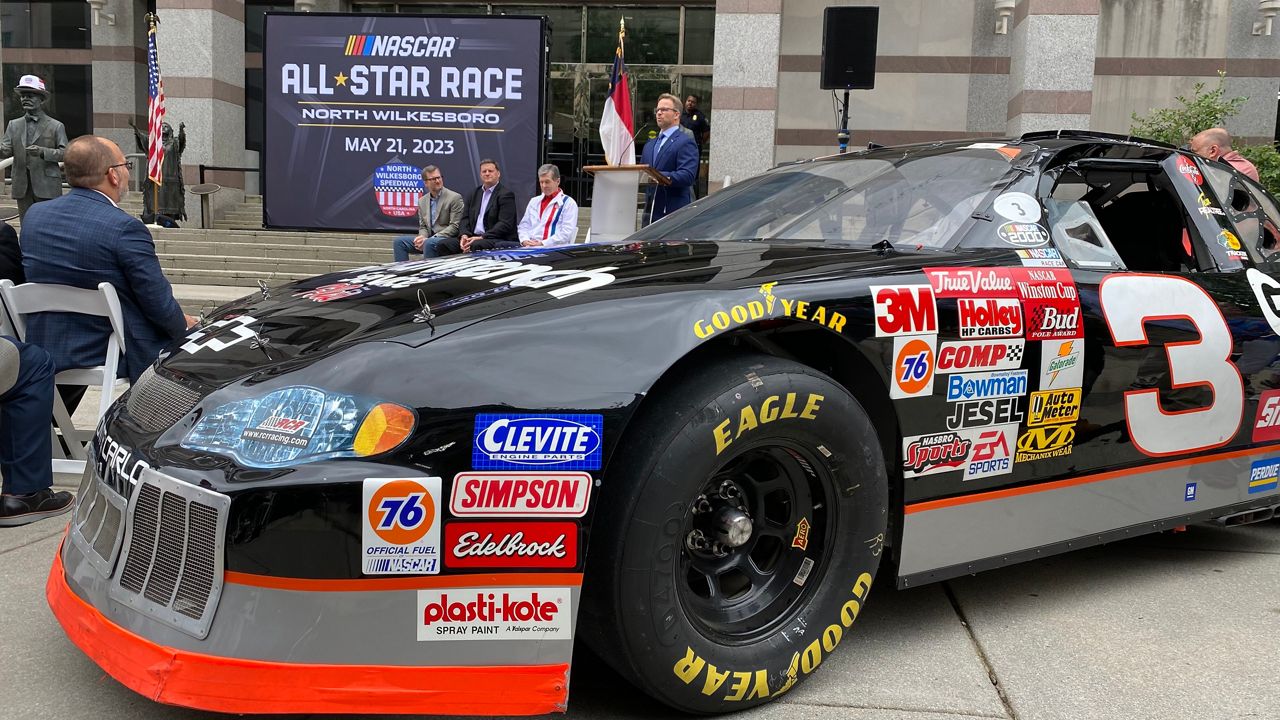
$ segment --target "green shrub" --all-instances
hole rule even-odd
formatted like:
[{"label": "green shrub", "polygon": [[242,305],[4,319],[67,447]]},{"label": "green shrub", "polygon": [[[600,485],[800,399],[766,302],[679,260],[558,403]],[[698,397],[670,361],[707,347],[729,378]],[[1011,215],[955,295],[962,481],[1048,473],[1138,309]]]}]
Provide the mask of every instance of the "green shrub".
[{"label": "green shrub", "polygon": [[1206,129],[1223,126],[1226,119],[1237,114],[1246,97],[1225,98],[1224,72],[1219,72],[1219,82],[1217,88],[1204,93],[1205,82],[1199,82],[1194,85],[1192,97],[1179,96],[1175,98],[1181,107],[1156,109],[1144,118],[1132,113],[1130,133],[1137,136],[1162,141],[1177,146],[1185,144],[1192,136]]},{"label": "green shrub", "polygon": [[1280,199],[1280,153],[1273,145],[1254,145],[1238,148],[1239,153],[1247,158],[1257,167],[1261,184],[1275,197]]}]

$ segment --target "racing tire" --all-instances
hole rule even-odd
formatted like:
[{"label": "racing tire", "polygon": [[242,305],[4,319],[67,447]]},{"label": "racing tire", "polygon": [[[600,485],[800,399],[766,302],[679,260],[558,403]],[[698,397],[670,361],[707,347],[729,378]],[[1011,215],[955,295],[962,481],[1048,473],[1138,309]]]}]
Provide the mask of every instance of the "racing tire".
[{"label": "racing tire", "polygon": [[825,375],[797,363],[763,355],[747,355],[696,366],[656,396],[627,431],[606,480],[606,500],[597,508],[588,560],[581,634],[593,651],[646,693],[680,711],[707,714],[744,709],[776,698],[816,669],[849,634],[877,572],[887,524],[887,477],[881,447],[869,415],[847,391]]}]

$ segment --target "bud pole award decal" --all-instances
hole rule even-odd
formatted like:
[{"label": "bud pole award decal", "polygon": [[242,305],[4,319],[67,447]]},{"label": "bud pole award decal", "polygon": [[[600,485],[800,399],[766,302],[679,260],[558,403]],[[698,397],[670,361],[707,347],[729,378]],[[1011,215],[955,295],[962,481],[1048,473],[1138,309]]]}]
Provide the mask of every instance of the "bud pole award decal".
[{"label": "bud pole award decal", "polygon": [[363,484],[362,571],[366,574],[438,574],[440,570],[441,477],[419,477],[395,479],[376,478],[366,479]]}]

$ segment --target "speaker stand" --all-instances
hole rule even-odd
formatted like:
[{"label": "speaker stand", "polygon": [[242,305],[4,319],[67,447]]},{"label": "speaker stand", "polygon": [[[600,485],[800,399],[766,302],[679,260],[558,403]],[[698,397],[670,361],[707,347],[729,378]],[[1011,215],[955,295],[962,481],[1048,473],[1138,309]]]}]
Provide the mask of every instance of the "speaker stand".
[{"label": "speaker stand", "polygon": [[840,126],[837,133],[837,139],[840,154],[846,153],[850,137],[848,126],[850,92],[847,88],[844,93],[841,111]]}]

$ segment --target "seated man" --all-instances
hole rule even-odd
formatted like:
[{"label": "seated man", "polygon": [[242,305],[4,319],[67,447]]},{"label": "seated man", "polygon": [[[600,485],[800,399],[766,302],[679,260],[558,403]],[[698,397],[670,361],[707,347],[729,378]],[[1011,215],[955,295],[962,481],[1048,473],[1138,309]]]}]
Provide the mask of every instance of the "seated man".
[{"label": "seated man", "polygon": [[516,230],[516,203],[514,193],[500,183],[501,172],[496,161],[484,158],[478,165],[482,184],[474,190],[467,202],[460,238],[427,241],[424,246],[424,258],[468,252],[519,247],[519,241]]},{"label": "seated man", "polygon": [[531,199],[517,229],[521,245],[525,247],[555,246],[572,244],[576,238],[577,231],[578,208],[575,201],[560,190],[560,172],[555,164],[544,164],[538,168],[538,178],[541,194]]},{"label": "seated man", "polygon": [[[24,270],[28,282],[67,285],[95,290],[100,282],[109,282],[118,293],[124,322],[125,357],[120,369],[133,383],[169,343],[180,338],[197,319],[182,312],[161,269],[151,235],[143,223],[117,206],[127,191],[130,166],[116,144],[104,138],[88,135],[76,138],[67,147],[64,160],[67,179],[72,188],[69,194],[33,205],[23,222],[21,237]],[[98,366],[103,363],[111,328],[107,318],[68,313],[39,313],[29,318],[27,340],[49,351],[58,370]]]},{"label": "seated man", "polygon": [[460,233],[460,226],[464,212],[464,204],[461,195],[445,187],[440,169],[432,164],[422,168],[422,177],[428,192],[420,198],[418,215],[420,230],[417,236],[398,236],[393,243],[393,251],[396,262],[406,262],[410,253],[422,254],[424,243],[436,240],[457,239]]},{"label": "seated man", "polygon": [[54,385],[54,367],[49,354],[39,347],[21,342],[6,336],[0,336],[0,471],[3,475],[3,493],[0,497],[0,527],[14,527],[61,514],[71,509],[74,498],[70,492],[52,490],[51,440],[50,421],[52,416]]}]

